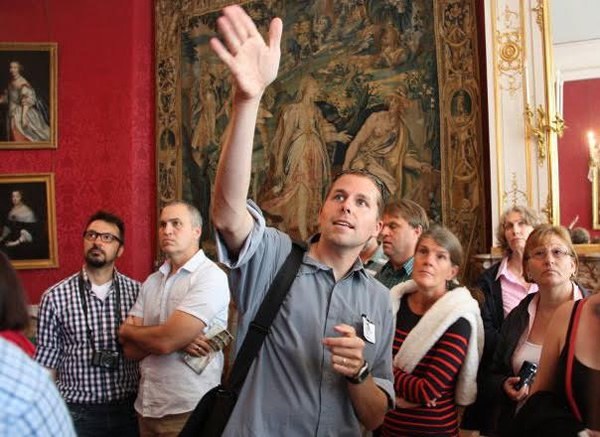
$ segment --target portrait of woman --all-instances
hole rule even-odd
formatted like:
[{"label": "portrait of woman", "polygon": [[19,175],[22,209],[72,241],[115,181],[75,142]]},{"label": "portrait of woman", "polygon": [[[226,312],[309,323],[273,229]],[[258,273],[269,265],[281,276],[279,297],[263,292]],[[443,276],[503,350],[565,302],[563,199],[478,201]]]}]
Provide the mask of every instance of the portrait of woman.
[{"label": "portrait of woman", "polygon": [[0,251],[7,255],[16,269],[55,266],[57,261],[56,247],[54,189],[54,179],[52,173],[36,173],[34,174],[13,174],[0,176]]},{"label": "portrait of woman", "polygon": [[56,147],[57,135],[56,107],[57,103],[56,95],[57,91],[57,43],[0,43],[0,148],[8,149],[13,148],[51,148]]},{"label": "portrait of woman", "polygon": [[19,142],[49,141],[50,137],[49,116],[47,106],[38,98],[35,90],[24,76],[24,68],[20,61],[14,60],[9,63],[10,80],[7,87],[0,96],[0,103],[8,104],[8,110],[5,122],[8,136],[5,140]]},{"label": "portrait of woman", "polygon": [[12,207],[9,211],[0,234],[0,246],[4,252],[8,254],[11,259],[31,258],[33,253],[36,252],[34,244],[39,237],[38,221],[34,212],[24,201],[23,190],[14,190],[11,194],[11,199]]}]

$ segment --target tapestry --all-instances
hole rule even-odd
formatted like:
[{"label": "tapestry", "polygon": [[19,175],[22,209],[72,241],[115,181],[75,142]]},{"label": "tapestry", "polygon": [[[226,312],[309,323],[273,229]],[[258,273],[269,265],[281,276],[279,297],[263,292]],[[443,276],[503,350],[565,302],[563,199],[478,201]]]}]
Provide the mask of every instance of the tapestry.
[{"label": "tapestry", "polygon": [[[468,247],[482,245],[482,187],[481,136],[474,21],[471,1],[457,0],[329,0],[297,1],[273,0],[242,3],[265,36],[271,17],[278,16],[283,19],[282,56],[278,77],[263,96],[256,126],[250,196],[261,206],[268,223],[303,241],[316,232],[319,207],[333,177],[343,169],[367,169],[380,178],[393,198],[408,198],[420,203],[434,222],[449,224]],[[159,205],[179,197],[196,204],[205,219],[203,238],[210,239],[213,233],[208,219],[213,185],[220,147],[230,114],[231,82],[226,68],[211,51],[207,42],[216,35],[215,24],[221,7],[230,2],[157,0],[157,132]]]}]

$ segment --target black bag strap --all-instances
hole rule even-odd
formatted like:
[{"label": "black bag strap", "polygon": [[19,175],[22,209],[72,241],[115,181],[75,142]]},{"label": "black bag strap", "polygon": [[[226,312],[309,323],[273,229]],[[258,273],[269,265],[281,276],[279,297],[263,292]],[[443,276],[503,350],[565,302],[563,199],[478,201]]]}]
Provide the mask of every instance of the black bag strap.
[{"label": "black bag strap", "polygon": [[277,273],[275,278],[269,288],[254,319],[250,324],[242,345],[237,355],[226,387],[239,394],[252,363],[256,357],[283,302],[299,269],[306,248],[297,242],[292,242],[292,250]]}]

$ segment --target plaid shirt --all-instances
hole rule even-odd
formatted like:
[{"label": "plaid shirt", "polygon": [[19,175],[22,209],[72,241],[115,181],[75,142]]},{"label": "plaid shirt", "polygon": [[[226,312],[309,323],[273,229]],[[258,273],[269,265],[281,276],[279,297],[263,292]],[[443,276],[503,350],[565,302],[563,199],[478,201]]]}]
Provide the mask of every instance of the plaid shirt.
[{"label": "plaid shirt", "polygon": [[18,348],[4,339],[0,339],[0,436],[49,436],[76,437],[70,415],[53,383],[44,369],[33,361]]},{"label": "plaid shirt", "polygon": [[375,276],[375,279],[379,280],[382,284],[391,289],[391,288],[400,283],[407,281],[411,279],[414,263],[414,257],[410,257],[399,270],[394,269],[394,268],[389,260]]},{"label": "plaid shirt", "polygon": [[[39,363],[48,368],[57,370],[57,387],[66,401],[70,403],[97,404],[116,402],[135,396],[138,387],[139,373],[137,362],[124,358],[117,337],[119,324],[125,321],[128,311],[134,305],[141,284],[115,271],[112,285],[104,301],[98,298],[91,289],[91,285],[83,269],[47,290],[42,297],[39,312],[37,346],[35,358]],[[105,350],[119,352],[117,369],[107,369],[91,365],[93,350],[87,331],[88,324],[90,328],[95,350]],[[82,304],[80,288],[80,274],[83,278],[87,310],[87,323]],[[119,284],[121,313],[120,322],[116,316],[116,298],[115,283]]]}]

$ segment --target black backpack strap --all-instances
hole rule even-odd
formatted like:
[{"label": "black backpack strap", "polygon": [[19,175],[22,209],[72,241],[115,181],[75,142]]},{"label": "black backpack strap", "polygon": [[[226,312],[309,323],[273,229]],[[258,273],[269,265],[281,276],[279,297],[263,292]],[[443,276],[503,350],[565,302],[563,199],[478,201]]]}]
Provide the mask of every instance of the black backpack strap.
[{"label": "black backpack strap", "polygon": [[292,241],[292,250],[277,273],[254,319],[250,324],[242,345],[237,355],[227,384],[228,388],[239,394],[251,365],[258,353],[269,331],[270,327],[282,304],[300,267],[306,248],[298,243]]}]

